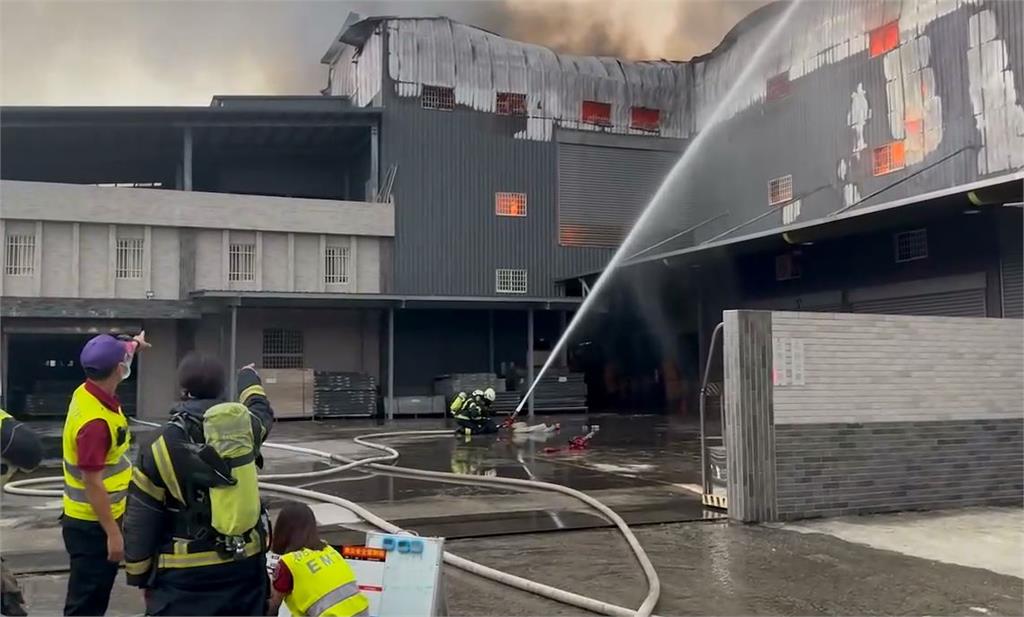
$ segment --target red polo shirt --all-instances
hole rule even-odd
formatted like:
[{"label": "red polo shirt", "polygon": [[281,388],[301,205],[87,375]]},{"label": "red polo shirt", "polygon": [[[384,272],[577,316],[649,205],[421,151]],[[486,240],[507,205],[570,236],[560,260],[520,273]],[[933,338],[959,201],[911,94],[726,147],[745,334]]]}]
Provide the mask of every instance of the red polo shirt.
[{"label": "red polo shirt", "polygon": [[[79,431],[76,437],[76,443],[78,455],[78,467],[84,471],[100,471],[104,470],[107,454],[112,444],[111,440],[110,431],[106,422],[98,419],[86,423]],[[93,396],[108,410],[112,413],[121,414],[121,406],[117,397],[104,391],[93,382],[87,380],[84,385],[87,392]]]}]

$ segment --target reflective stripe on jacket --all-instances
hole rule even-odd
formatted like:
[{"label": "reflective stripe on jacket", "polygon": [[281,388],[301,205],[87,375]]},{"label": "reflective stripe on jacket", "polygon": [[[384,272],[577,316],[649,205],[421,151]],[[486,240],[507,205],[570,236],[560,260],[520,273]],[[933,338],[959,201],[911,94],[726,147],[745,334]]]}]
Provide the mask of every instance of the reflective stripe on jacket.
[{"label": "reflective stripe on jacket", "polygon": [[64,514],[72,518],[89,521],[99,520],[85,494],[84,474],[78,466],[77,437],[80,430],[88,423],[94,420],[102,420],[110,430],[111,446],[107,453],[101,479],[110,501],[112,515],[116,519],[121,517],[125,511],[132,466],[127,456],[130,445],[130,436],[127,420],[122,413],[115,413],[109,410],[95,397],[86,390],[84,384],[76,389],[71,400],[63,431],[63,454],[64,488],[63,502]]},{"label": "reflective stripe on jacket", "polygon": [[285,602],[293,615],[305,615],[311,617],[353,617],[368,615],[369,602],[359,591],[355,576],[351,568],[334,548],[326,546],[321,550],[302,549],[282,556],[281,561],[286,564],[293,578],[293,587],[291,592],[285,596]]}]

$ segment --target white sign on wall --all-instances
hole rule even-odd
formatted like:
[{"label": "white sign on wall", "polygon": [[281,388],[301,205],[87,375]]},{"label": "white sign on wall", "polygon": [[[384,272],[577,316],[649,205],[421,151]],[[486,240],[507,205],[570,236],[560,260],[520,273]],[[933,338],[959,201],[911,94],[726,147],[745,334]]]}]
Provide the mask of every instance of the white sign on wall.
[{"label": "white sign on wall", "polygon": [[805,385],[804,356],[804,340],[786,337],[773,337],[773,385],[778,386]]}]

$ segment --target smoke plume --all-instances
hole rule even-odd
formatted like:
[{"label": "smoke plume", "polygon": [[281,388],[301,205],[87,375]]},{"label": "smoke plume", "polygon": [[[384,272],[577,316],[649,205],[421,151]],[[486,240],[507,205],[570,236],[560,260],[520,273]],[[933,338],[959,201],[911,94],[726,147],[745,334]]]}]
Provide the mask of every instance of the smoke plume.
[{"label": "smoke plume", "polygon": [[213,94],[315,94],[325,84],[325,71],[318,61],[351,10],[367,15],[433,16],[444,15],[520,40],[545,45],[568,53],[624,56],[631,59],[659,58],[684,59],[710,50],[741,17],[768,0],[550,0],[325,2],[301,0],[272,2],[210,0],[198,3],[181,0],[91,1],[5,0],[0,3],[0,103],[7,105],[206,105]]}]

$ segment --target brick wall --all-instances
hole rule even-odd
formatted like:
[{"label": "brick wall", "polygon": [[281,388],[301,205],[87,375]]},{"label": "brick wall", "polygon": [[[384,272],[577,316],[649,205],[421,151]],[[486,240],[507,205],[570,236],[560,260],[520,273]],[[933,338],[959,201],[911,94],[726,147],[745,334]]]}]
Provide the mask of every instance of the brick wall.
[{"label": "brick wall", "polygon": [[[1021,503],[1024,490],[1024,322],[1014,320],[776,312],[770,314],[771,337],[740,338],[769,313],[729,311],[725,320],[726,406],[726,422],[740,425],[727,429],[730,516],[744,521],[785,519],[986,504]],[[766,367],[749,359],[767,356],[772,382],[768,392],[751,386]],[[772,483],[771,487],[732,486],[734,478]],[[772,431],[756,430],[768,416]],[[774,474],[757,470],[767,464]],[[733,495],[742,500],[734,511]]]}]

